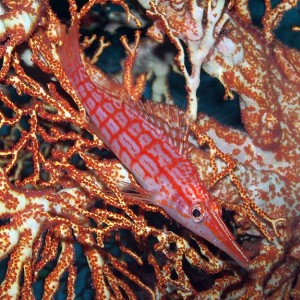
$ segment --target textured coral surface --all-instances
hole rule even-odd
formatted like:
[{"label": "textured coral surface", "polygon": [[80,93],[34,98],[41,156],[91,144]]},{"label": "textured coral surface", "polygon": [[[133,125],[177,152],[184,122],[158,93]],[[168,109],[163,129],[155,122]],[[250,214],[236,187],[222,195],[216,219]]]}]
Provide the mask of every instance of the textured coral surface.
[{"label": "textured coral surface", "polygon": [[[169,0],[137,1],[107,0],[67,1],[27,0],[18,1],[4,0],[0,2],[0,293],[1,299],[300,299],[300,206],[299,202],[300,188],[300,102],[299,1],[248,1],[224,1],[181,1]],[[223,208],[223,219],[250,260],[250,268],[244,269],[219,249],[175,222],[160,208],[139,200],[143,191],[133,176],[103,143],[64,71],[56,49],[60,44],[58,32],[62,25],[69,26],[76,21],[80,25],[82,58],[89,75],[97,74],[122,83],[116,94],[129,94],[133,101],[149,98],[161,104],[151,104],[152,118],[178,126],[185,124],[176,131],[184,131],[189,144],[188,159],[193,162],[211,195]],[[173,105],[181,106],[180,112]]]}]

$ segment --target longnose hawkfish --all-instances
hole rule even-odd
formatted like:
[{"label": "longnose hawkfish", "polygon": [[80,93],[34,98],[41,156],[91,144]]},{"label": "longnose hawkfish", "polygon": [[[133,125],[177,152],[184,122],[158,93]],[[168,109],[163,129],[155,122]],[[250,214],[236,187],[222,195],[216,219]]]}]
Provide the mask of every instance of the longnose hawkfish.
[{"label": "longnose hawkfish", "polygon": [[105,76],[93,73],[89,74],[81,58],[79,42],[78,25],[75,21],[67,33],[64,27],[59,27],[57,31],[59,42],[57,49],[62,66],[72,86],[98,131],[98,135],[106,145],[134,175],[136,179],[146,192],[148,197],[141,195],[140,200],[163,208],[170,217],[190,230],[208,241],[229,255],[244,268],[249,268],[249,260],[240,247],[235,241],[234,237],[224,223],[221,216],[221,208],[215,199],[213,199],[201,180],[195,167],[189,159],[184,151],[178,147],[178,141],[171,133],[171,125],[164,121],[153,117],[149,109],[140,101],[135,102],[127,95],[118,91],[122,90],[121,85]]}]

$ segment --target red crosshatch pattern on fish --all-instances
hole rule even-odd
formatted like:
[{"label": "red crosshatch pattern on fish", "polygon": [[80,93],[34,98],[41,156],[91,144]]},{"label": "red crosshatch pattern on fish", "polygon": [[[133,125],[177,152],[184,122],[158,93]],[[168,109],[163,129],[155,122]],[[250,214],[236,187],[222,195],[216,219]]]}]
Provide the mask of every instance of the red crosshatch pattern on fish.
[{"label": "red crosshatch pattern on fish", "polygon": [[[132,102],[129,96],[122,100],[123,95],[117,93],[118,89],[121,91],[120,84],[98,74],[89,77],[81,60],[78,39],[77,27],[73,25],[70,29],[68,34],[63,31],[60,32],[62,42],[62,46],[57,49],[66,74],[91,119],[98,129],[98,135],[104,142],[133,174],[148,194],[146,198],[141,195],[139,201],[146,201],[163,208],[172,218],[198,235],[206,239],[235,259],[242,266],[247,268],[249,264],[248,259],[224,223],[222,219],[220,206],[210,195],[200,178],[195,167],[179,148],[175,141],[177,133],[162,120],[156,120],[141,102]],[[68,48],[72,49],[73,58],[68,57],[69,53]]]}]

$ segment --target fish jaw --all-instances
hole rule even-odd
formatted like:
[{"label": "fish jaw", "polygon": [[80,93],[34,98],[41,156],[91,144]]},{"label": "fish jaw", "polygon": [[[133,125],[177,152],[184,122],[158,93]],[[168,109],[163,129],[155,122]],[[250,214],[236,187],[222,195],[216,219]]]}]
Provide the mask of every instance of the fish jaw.
[{"label": "fish jaw", "polygon": [[[198,201],[190,206],[186,205],[183,205],[184,201],[177,201],[176,206],[164,207],[165,211],[175,220],[190,230],[196,235],[208,241],[227,254],[239,264],[242,268],[249,269],[250,262],[248,258],[236,241],[233,235],[227,227],[222,218],[222,212],[221,208],[216,201],[208,197],[207,201],[199,202]],[[198,219],[193,216],[193,210],[196,206],[199,211],[200,216]]]},{"label": "fish jaw", "polygon": [[250,263],[248,258],[241,248],[237,243],[233,235],[227,227],[219,214],[213,211],[206,212],[205,219],[201,223],[195,224],[194,222],[192,230],[193,232],[207,240],[215,246],[220,249],[226,253],[231,257],[243,268],[248,269]]}]

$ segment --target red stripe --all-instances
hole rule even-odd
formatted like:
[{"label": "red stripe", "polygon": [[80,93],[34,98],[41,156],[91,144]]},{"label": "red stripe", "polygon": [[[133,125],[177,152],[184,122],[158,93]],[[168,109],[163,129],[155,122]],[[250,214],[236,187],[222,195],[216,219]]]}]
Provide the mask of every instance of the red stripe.
[{"label": "red stripe", "polygon": [[[183,187],[186,183],[187,178],[184,175],[187,171],[180,167],[175,159],[184,160],[178,153],[175,148],[163,139],[159,139],[160,135],[147,120],[143,119],[141,114],[130,112],[134,107],[127,108],[116,101],[112,101],[105,99],[104,95],[90,84],[85,72],[80,71],[79,76],[73,80],[80,86],[77,91],[91,117],[98,126],[102,136],[115,153],[127,167],[140,173],[139,175],[143,177],[142,180],[153,180],[153,176],[157,175],[163,183],[169,184],[172,188],[174,194],[183,195],[187,192]],[[134,120],[131,119],[134,115]]]}]

